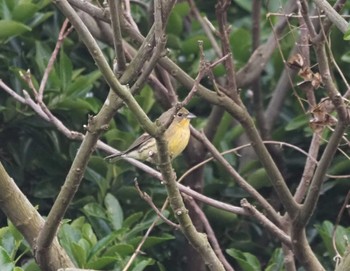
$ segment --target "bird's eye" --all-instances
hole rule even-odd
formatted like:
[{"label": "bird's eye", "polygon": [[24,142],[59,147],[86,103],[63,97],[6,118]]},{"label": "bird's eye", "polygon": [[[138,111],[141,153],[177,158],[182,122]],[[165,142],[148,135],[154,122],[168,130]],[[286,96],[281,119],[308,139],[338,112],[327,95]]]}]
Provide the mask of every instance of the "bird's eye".
[{"label": "bird's eye", "polygon": [[177,114],[178,117],[182,117],[183,115],[183,113],[179,112]]}]

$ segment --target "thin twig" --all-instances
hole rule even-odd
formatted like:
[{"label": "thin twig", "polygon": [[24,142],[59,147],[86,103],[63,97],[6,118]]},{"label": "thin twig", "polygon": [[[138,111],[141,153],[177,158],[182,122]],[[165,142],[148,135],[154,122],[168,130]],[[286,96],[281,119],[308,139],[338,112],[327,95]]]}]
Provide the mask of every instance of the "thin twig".
[{"label": "thin twig", "polygon": [[234,103],[240,104],[241,102],[238,93],[236,78],[236,74],[234,62],[234,57],[231,48],[229,37],[230,32],[231,28],[227,20],[227,11],[230,7],[231,1],[225,0],[219,0],[216,5],[216,9],[215,12],[218,23],[218,27],[221,41],[222,51],[222,55],[230,55],[230,58],[225,59],[224,64],[226,70],[227,76],[226,75],[227,81],[227,85],[226,87],[228,91],[226,94],[233,99]]},{"label": "thin twig", "polygon": [[16,100],[21,103],[24,104],[26,104],[26,100],[21,96],[18,94],[13,90],[5,83],[4,82],[1,78],[0,81],[0,87]]},{"label": "thin twig", "polygon": [[222,51],[219,46],[213,34],[213,32],[210,26],[213,26],[209,24],[208,23],[208,19],[203,19],[198,9],[194,0],[188,0],[188,2],[194,15],[196,19],[200,24],[202,28],[207,36],[217,56],[220,57],[222,56]]},{"label": "thin twig", "polygon": [[349,208],[349,206],[348,204],[350,200],[350,192],[349,190],[346,196],[342,206],[337,216],[336,221],[334,224],[332,232],[332,245],[336,255],[335,257],[336,257],[340,258],[341,256],[337,248],[336,243],[336,231],[338,224],[339,226],[340,221],[345,209]]},{"label": "thin twig", "polygon": [[[249,203],[247,199],[242,199],[241,202],[241,206],[247,211],[251,214],[251,216],[255,218],[265,227],[273,223],[268,219],[252,205]],[[290,248],[292,247],[292,244],[289,236],[279,228],[277,227],[268,227],[269,229],[273,229],[276,231],[272,231],[272,234],[277,237],[277,235],[279,240],[280,240],[286,245]]]},{"label": "thin twig", "polygon": [[[154,220],[150,226],[147,230],[142,239],[135,250],[133,254],[130,258],[125,266],[122,271],[127,271],[140,252],[141,250],[141,248],[147,239],[151,232],[154,228],[160,219],[160,218],[158,215]],[[168,205],[168,199],[166,199],[160,211],[161,212],[163,212],[166,208]]]},{"label": "thin twig", "polygon": [[39,102],[43,100],[43,93],[50,73],[52,69],[56,59],[59,51],[63,43],[64,39],[68,36],[70,32],[72,32],[73,28],[71,25],[71,27],[67,29],[69,23],[69,19],[65,19],[61,28],[57,42],[54,50],[50,58],[42,78],[36,99]]},{"label": "thin twig", "polygon": [[181,106],[186,106],[190,101],[195,93],[197,92],[201,79],[207,74],[208,70],[208,64],[205,60],[203,48],[203,41],[199,39],[198,43],[200,55],[199,71],[198,74],[195,79],[194,84],[192,88],[185,98],[181,103]]},{"label": "thin twig", "polygon": [[165,217],[159,209],[158,211],[158,209],[153,202],[151,197],[145,192],[143,192],[140,188],[138,183],[136,179],[134,180],[135,186],[136,188],[139,193],[140,197],[145,200],[156,213],[165,223],[172,227],[176,229],[180,229],[180,227],[178,224],[174,223]]}]

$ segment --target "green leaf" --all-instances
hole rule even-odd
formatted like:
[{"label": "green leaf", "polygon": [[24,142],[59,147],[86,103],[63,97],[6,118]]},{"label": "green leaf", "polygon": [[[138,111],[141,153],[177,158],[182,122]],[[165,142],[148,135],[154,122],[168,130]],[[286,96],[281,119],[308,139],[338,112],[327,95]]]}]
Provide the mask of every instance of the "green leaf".
[{"label": "green leaf", "polygon": [[205,209],[205,213],[209,220],[215,221],[215,223],[228,225],[232,225],[236,220],[237,222],[237,215],[231,212],[230,212],[208,205]]},{"label": "green leaf", "polygon": [[41,270],[37,264],[36,263],[34,259],[29,259],[29,260],[25,262],[22,266],[23,270],[26,271],[41,271]]},{"label": "green leaf", "polygon": [[95,71],[85,75],[81,75],[74,79],[72,83],[70,84],[69,85],[65,91],[69,96],[85,98],[88,91],[90,91],[93,86],[93,83],[97,80],[102,76],[101,72],[98,70]]},{"label": "green leaf", "polygon": [[234,0],[235,3],[243,9],[248,12],[251,12],[252,10],[252,1],[250,0],[246,1],[248,0]]},{"label": "green leaf", "polygon": [[289,122],[285,128],[286,131],[290,131],[306,127],[307,125],[308,127],[308,121],[309,123],[307,116],[304,114],[303,114],[296,117],[290,121]]},{"label": "green leaf", "polygon": [[105,210],[98,204],[94,202],[95,203],[90,203],[85,205],[83,208],[83,210],[86,215],[95,217],[105,219],[103,220],[108,220],[106,214],[105,215]]},{"label": "green leaf", "polygon": [[67,99],[65,99],[62,101],[58,103],[57,103],[55,107],[59,108],[62,110],[69,110],[86,111],[90,111],[94,112],[95,110],[95,109],[86,99],[78,98],[73,99],[67,97]]},{"label": "green leaf", "polygon": [[86,221],[86,218],[82,216],[79,217],[72,221],[70,226],[77,230],[80,230],[78,229],[82,228]]},{"label": "green leaf", "polygon": [[344,34],[343,39],[346,40],[350,40],[350,24],[348,24],[348,28]]},{"label": "green leaf", "polygon": [[179,2],[174,6],[173,11],[177,13],[183,17],[188,15],[191,9],[188,2]]},{"label": "green leaf", "polygon": [[[323,243],[327,249],[328,252],[331,257],[334,257],[335,255],[332,242],[332,237],[334,225],[330,222],[329,221],[325,221],[320,225],[316,225],[316,228],[320,235],[322,239]],[[346,228],[342,226],[338,225],[336,230],[335,241],[337,249],[342,256],[345,251],[347,246],[347,242],[350,238],[350,228]]]},{"label": "green leaf", "polygon": [[90,251],[92,246],[88,241],[88,240],[82,238],[82,239],[79,240],[78,245],[83,248],[84,253],[85,261],[86,262],[87,257]]},{"label": "green leaf", "polygon": [[206,49],[210,48],[210,42],[208,38],[204,35],[195,35],[191,37],[190,37],[183,42],[182,47],[182,52],[185,54],[191,54],[196,53],[194,54],[199,54],[199,50],[198,41],[203,41],[203,48]]},{"label": "green leaf", "polygon": [[31,29],[31,28],[24,24],[20,23],[16,21],[10,20],[0,20],[0,40],[5,40],[11,37],[13,37],[32,30]]},{"label": "green leaf", "polygon": [[180,35],[183,31],[183,20],[179,13],[173,11],[170,15],[169,18],[168,23],[166,27],[166,32],[169,33],[176,35]]},{"label": "green leaf", "polygon": [[17,245],[17,249],[20,244],[21,244],[24,239],[24,237],[23,236],[13,224],[11,221],[8,221],[8,226],[11,233],[14,237],[16,241]]},{"label": "green leaf", "polygon": [[247,48],[250,48],[251,44],[251,35],[248,30],[241,28],[239,28],[232,32],[232,33],[230,37],[230,42],[236,61],[237,59],[240,63],[244,63],[249,59],[250,55],[250,50],[247,50]]},{"label": "green leaf", "polygon": [[115,230],[119,230],[122,226],[124,218],[122,209],[119,202],[112,194],[108,193],[106,196],[104,201],[107,209],[107,215],[112,224],[113,229]]},{"label": "green leaf", "polygon": [[153,90],[147,85],[142,89],[141,94],[137,96],[136,99],[139,103],[147,115],[148,112],[149,113],[155,102],[153,94]]},{"label": "green leaf", "polygon": [[329,174],[335,175],[338,174],[346,174],[346,173],[350,167],[350,161],[346,159],[344,160],[338,160],[340,161],[335,160],[333,164],[329,169]]},{"label": "green leaf", "polygon": [[16,252],[15,239],[10,230],[9,227],[2,227],[4,228],[0,228],[0,246],[7,251],[8,255],[13,258],[15,257]]},{"label": "green leaf", "polygon": [[114,241],[118,238],[118,232],[113,232],[100,239],[91,250],[90,252],[89,259],[94,257],[98,255],[101,251],[107,247]]},{"label": "green leaf", "polygon": [[143,260],[136,265],[132,270],[133,271],[140,271],[144,270],[147,266],[154,265],[155,261],[156,260],[150,259],[146,259],[148,260]]},{"label": "green leaf", "polygon": [[109,267],[111,264],[115,264],[116,260],[116,257],[104,256],[101,257],[96,259],[86,264],[85,267],[86,268],[94,270],[109,269],[113,269]]},{"label": "green leaf", "polygon": [[39,67],[39,71],[40,73],[44,73],[45,69],[50,57],[51,51],[50,53],[49,49],[40,42],[36,40],[35,44],[35,48],[36,52],[35,57],[35,61],[38,67]]},{"label": "green leaf", "polygon": [[60,77],[62,85],[62,89],[65,90],[72,80],[72,74],[73,66],[70,58],[61,50],[60,55],[59,69],[60,73]]},{"label": "green leaf", "polygon": [[252,185],[255,189],[259,189],[265,187],[270,187],[271,185],[270,181],[265,169],[264,168],[260,168],[258,169],[253,171],[247,178],[248,183]]},{"label": "green leaf", "polygon": [[[144,249],[146,249],[154,246],[167,241],[172,240],[175,238],[175,237],[169,234],[164,234],[161,236],[152,236],[148,237],[144,243],[143,248]],[[137,237],[132,239],[128,242],[136,247],[139,244],[143,237],[144,236],[139,236]]]},{"label": "green leaf", "polygon": [[2,247],[0,247],[0,270],[3,271],[13,271],[13,269],[15,265],[13,261],[11,259],[9,255],[6,250]]},{"label": "green leaf", "polygon": [[60,243],[64,248],[67,252],[71,259],[77,264],[79,264],[78,263],[75,258],[75,252],[73,246],[73,242],[77,243],[80,239],[81,237],[81,233],[76,229],[70,225],[68,224],[63,224],[59,232],[59,237]]},{"label": "green leaf", "polygon": [[35,4],[32,3],[32,0],[19,0],[12,13],[12,18],[17,21],[24,22],[28,21],[28,19],[32,18],[36,12],[40,9],[39,5]]},{"label": "green leaf", "polygon": [[350,52],[349,51],[347,52],[341,56],[341,61],[348,63],[350,63]]},{"label": "green leaf", "polygon": [[159,269],[159,271],[166,271],[166,267],[161,263],[157,261],[157,265]]},{"label": "green leaf", "polygon": [[275,249],[268,263],[266,269],[265,267],[265,271],[278,271],[283,270],[284,264],[284,257],[283,252],[281,248],[276,248],[278,249]]},{"label": "green leaf", "polygon": [[92,246],[96,244],[97,243],[97,239],[95,234],[94,233],[91,225],[85,222],[82,228],[82,235],[85,240],[89,241],[89,242],[91,245]]},{"label": "green leaf", "polygon": [[108,247],[108,249],[106,253],[106,255],[113,255],[117,254],[123,257],[127,257],[127,256],[132,254],[135,250],[134,246],[130,245],[131,244],[120,243],[118,244],[116,244],[110,247]]},{"label": "green leaf", "polygon": [[[96,184],[99,188],[101,195],[105,195],[107,190],[110,188],[110,184],[109,183],[105,178],[106,177],[100,174],[100,173],[93,169],[89,166],[86,170],[84,176],[86,179]],[[91,163],[91,160],[90,161]]]},{"label": "green leaf", "polygon": [[231,248],[226,250],[227,254],[233,257],[238,263],[243,271],[257,271],[261,270],[261,267],[259,262],[257,258],[253,255],[252,254]]},{"label": "green leaf", "polygon": [[13,8],[14,0],[12,3],[12,1],[8,3],[6,2],[8,1],[2,0],[0,2],[0,18],[8,20],[11,19],[12,16],[11,11]]},{"label": "green leaf", "polygon": [[46,21],[46,20],[54,15],[54,12],[46,12],[44,13],[36,13],[36,15],[34,19],[29,23],[29,26],[33,28],[37,27],[37,26]]},{"label": "green leaf", "polygon": [[84,247],[83,247],[79,244],[75,242],[74,241],[71,245],[71,249],[73,254],[73,256],[75,260],[78,264],[79,267],[84,267],[86,262],[87,256],[87,252],[85,252]]},{"label": "green leaf", "polygon": [[129,228],[133,226],[136,223],[142,218],[143,214],[142,212],[138,212],[133,214],[132,214],[124,220],[123,225],[123,227]]}]

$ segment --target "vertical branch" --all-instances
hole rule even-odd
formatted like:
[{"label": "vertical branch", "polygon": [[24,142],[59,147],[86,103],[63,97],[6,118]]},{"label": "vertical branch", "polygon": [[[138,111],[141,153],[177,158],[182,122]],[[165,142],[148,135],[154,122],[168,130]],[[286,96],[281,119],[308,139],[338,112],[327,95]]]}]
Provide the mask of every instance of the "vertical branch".
[{"label": "vertical branch", "polygon": [[344,134],[347,124],[340,120],[331,136],[323,154],[319,162],[318,166],[312,179],[311,185],[304,203],[301,210],[300,217],[296,222],[298,223],[298,228],[306,225],[315,209],[320,195],[320,191],[323,183],[325,179],[326,172],[331,163]]},{"label": "vertical branch", "polygon": [[[324,42],[317,40],[317,44],[315,41],[313,44],[318,62],[319,70],[323,80],[325,88],[336,109],[339,119],[339,121],[330,139],[320,160],[314,176],[308,193],[301,211],[301,218],[298,222],[299,227],[307,224],[317,204],[321,187],[325,178],[326,172],[335,154],[339,144],[341,141],[346,127],[349,121],[348,112],[343,100],[334,83],[331,74]],[[303,10],[307,8],[305,3],[302,0],[302,13],[311,37],[311,42],[316,36],[313,27],[310,26],[310,21],[307,15],[307,10]],[[327,33],[324,33],[324,40],[326,38]]]},{"label": "vertical branch", "polygon": [[227,73],[227,87],[228,91],[227,95],[233,99],[237,104],[241,104],[241,102],[238,93],[236,79],[236,74],[234,64],[234,57],[230,45],[229,34],[231,29],[227,22],[227,10],[230,5],[230,0],[219,0],[216,6],[216,15],[218,22],[219,32],[222,45],[222,55],[230,55],[230,58],[225,59],[224,63]]},{"label": "vertical branch", "polygon": [[211,270],[219,271],[223,271],[225,270],[222,264],[214,252],[209,243],[206,235],[197,231],[194,226],[188,213],[188,211],[185,206],[176,182],[176,175],[171,165],[171,163],[167,145],[167,141],[165,140],[164,135],[157,135],[156,140],[158,153],[159,165],[160,170],[163,176],[169,198],[170,205],[176,217],[180,224],[183,233],[195,249],[201,254],[202,258]]},{"label": "vertical branch", "polygon": [[[306,196],[304,203],[301,207],[298,215],[293,221],[291,232],[292,237],[295,242],[293,242],[294,249],[293,250],[299,260],[307,270],[324,270],[319,261],[312,251],[307,241],[305,234],[305,228],[311,217],[316,207],[320,195],[320,191],[326,175],[327,170],[330,165],[337,150],[339,144],[342,139],[348,121],[347,114],[342,98],[332,80],[328,62],[328,58],[326,53],[324,40],[316,40],[317,34],[308,14],[307,2],[303,0],[301,2],[301,13],[305,22],[315,50],[318,63],[319,70],[328,94],[335,107],[339,117],[339,121],[332,135],[331,136],[320,160],[311,182],[311,185]],[[302,190],[298,189],[296,196],[300,200],[302,196]]]},{"label": "vertical branch", "polygon": [[116,73],[120,73],[124,71],[126,67],[126,60],[124,52],[122,36],[121,31],[121,27],[120,20],[122,20],[122,9],[121,0],[109,0],[110,13],[111,19],[111,25],[112,25],[114,49],[116,54]]},{"label": "vertical branch", "polygon": [[194,199],[186,195],[184,195],[184,199],[187,204],[191,206],[191,207],[196,213],[198,217],[199,216],[204,225],[205,230],[208,236],[208,238],[213,247],[214,250],[223,264],[225,268],[226,271],[234,271],[233,267],[228,262],[223,254],[218,241],[212,228],[205,214],[195,201]]},{"label": "vertical branch", "polygon": [[162,1],[160,0],[154,0],[155,5],[154,6],[154,21],[155,31],[154,31],[156,43],[164,34],[163,31],[163,27],[162,8]]},{"label": "vertical branch", "polygon": [[[211,248],[207,238],[204,234],[200,233],[196,230],[185,206],[179,189],[176,180],[176,175],[172,167],[168,150],[167,143],[163,133],[156,136],[156,140],[159,159],[159,167],[165,182],[169,199],[170,205],[175,215],[181,226],[182,231],[191,244],[199,253],[204,261],[211,270],[225,270],[222,264],[212,248]],[[162,11],[162,2],[159,0],[155,0],[155,38],[156,44],[159,44],[161,40],[165,40],[164,28],[162,23],[163,21],[162,15],[166,16]],[[191,91],[188,96],[190,97]]]},{"label": "vertical branch", "polygon": [[298,203],[302,203],[303,200],[306,194],[309,187],[317,164],[316,161],[320,146],[321,138],[321,137],[320,133],[315,132],[313,135],[310,145],[306,162],[304,168],[301,180],[299,184],[295,193],[294,198]]},{"label": "vertical branch", "polygon": [[[253,100],[255,116],[257,121],[257,125],[261,133],[263,139],[268,138],[268,132],[266,124],[266,120],[264,111],[263,102],[263,96],[261,88],[260,77],[260,73],[252,84],[253,96]],[[260,26],[261,4],[261,0],[254,0],[252,3],[252,51],[255,51],[259,47],[260,43]]]},{"label": "vertical branch", "polygon": [[[294,197],[297,202],[301,203],[305,196],[308,189],[316,167],[316,162],[320,146],[321,140],[321,134],[317,132],[314,132],[310,145],[306,162],[304,168],[301,180],[295,193]],[[308,20],[307,25],[304,18],[305,14],[299,19],[300,25],[300,44],[298,48],[305,63],[305,67],[310,67],[310,54],[309,37],[309,33],[308,26],[312,23]],[[316,99],[313,86],[311,84],[304,86],[303,90],[305,91],[308,103],[310,108],[316,107]],[[310,17],[306,15],[308,19]]]}]

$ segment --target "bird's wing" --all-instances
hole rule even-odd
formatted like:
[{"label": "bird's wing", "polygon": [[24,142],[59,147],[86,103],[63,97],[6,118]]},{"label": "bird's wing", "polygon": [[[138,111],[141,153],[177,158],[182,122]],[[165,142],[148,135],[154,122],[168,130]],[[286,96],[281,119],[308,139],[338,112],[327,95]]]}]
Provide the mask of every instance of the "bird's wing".
[{"label": "bird's wing", "polygon": [[140,146],[145,142],[151,138],[151,137],[149,134],[145,133],[139,137],[130,145],[128,149],[119,153],[110,155],[104,158],[104,159],[110,161],[108,162],[113,162],[118,160],[122,158],[123,155],[127,154],[132,151],[136,149]]},{"label": "bird's wing", "polygon": [[134,141],[127,150],[123,151],[123,154],[126,154],[136,149],[144,143],[148,141],[148,140],[152,138],[148,133],[145,133],[143,134]]}]

